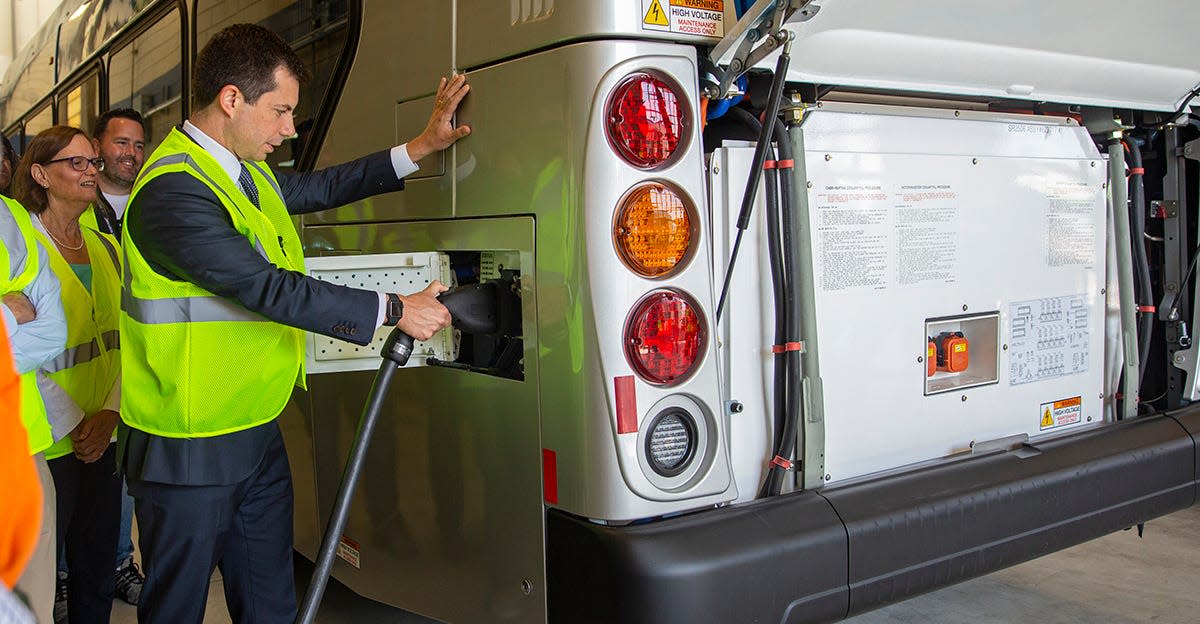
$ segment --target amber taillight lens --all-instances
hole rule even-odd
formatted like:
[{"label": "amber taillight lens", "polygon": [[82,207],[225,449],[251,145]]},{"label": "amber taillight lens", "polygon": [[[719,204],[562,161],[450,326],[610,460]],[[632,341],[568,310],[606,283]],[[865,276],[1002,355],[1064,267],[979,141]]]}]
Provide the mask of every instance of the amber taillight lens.
[{"label": "amber taillight lens", "polygon": [[623,198],[616,212],[613,234],[615,245],[624,263],[634,272],[645,277],[660,277],[671,273],[685,260],[691,249],[694,232],[692,213],[683,197],[669,186],[656,182],[638,185]]}]

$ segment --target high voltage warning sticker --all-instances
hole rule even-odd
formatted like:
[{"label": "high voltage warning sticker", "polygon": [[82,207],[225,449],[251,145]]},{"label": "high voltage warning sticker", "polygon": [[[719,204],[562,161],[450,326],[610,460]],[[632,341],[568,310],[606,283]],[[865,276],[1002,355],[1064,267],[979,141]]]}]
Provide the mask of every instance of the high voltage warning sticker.
[{"label": "high voltage warning sticker", "polygon": [[1041,404],[1039,409],[1040,415],[1039,430],[1044,431],[1081,422],[1082,416],[1082,404],[1080,396]]},{"label": "high voltage warning sticker", "polygon": [[643,14],[642,25],[643,30],[663,31],[675,33],[719,37],[724,37],[724,18],[725,0],[641,0]]}]

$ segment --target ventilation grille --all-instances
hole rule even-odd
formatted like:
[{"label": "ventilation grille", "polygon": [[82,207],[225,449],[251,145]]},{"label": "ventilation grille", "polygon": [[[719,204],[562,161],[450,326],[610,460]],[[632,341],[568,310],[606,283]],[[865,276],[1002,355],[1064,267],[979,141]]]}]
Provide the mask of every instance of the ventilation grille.
[{"label": "ventilation grille", "polygon": [[554,0],[511,0],[511,8],[512,24],[515,25],[547,19],[554,12]]}]

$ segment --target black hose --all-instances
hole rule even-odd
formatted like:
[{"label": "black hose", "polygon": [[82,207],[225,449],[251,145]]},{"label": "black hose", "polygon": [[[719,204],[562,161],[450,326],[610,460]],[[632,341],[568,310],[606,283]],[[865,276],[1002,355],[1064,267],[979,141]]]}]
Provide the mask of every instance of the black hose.
[{"label": "black hose", "polygon": [[[359,422],[356,434],[336,496],[335,501],[320,548],[313,576],[295,620],[298,624],[310,624],[314,621],[331,572],[337,547],[346,524],[350,509],[350,504],[364,465],[369,444],[393,376],[397,370],[405,364],[411,352],[412,339],[396,327],[385,342],[381,355],[384,359],[381,364]],[[408,339],[406,349],[404,337]]]},{"label": "black hose", "polygon": [[[765,169],[766,230],[775,315],[773,344],[784,344],[786,332],[786,318],[781,308],[785,298],[786,281],[789,277],[784,270],[780,236],[778,174],[777,168]],[[786,358],[784,353],[774,353],[772,357],[773,363],[772,453],[778,452],[782,440],[786,410]],[[761,124],[755,116],[744,108],[734,107],[727,114],[757,132],[761,132]],[[768,152],[773,160],[774,155]]]},{"label": "black hose", "polygon": [[[766,153],[770,146],[775,124],[764,123],[759,136],[752,166],[749,175],[737,223],[738,230],[724,278],[716,313],[716,319],[719,323],[725,304],[734,268],[745,230],[748,228],[763,166],[766,159]],[[764,119],[775,119],[778,115],[785,83],[787,69],[790,62],[790,41],[784,45],[778,60],[772,83]]]},{"label": "black hose", "polygon": [[[768,495],[774,496],[779,494],[797,447],[797,438],[801,416],[801,396],[802,374],[801,351],[790,346],[801,344],[801,328],[797,279],[792,278],[785,282],[784,301],[777,308],[777,314],[782,312],[786,320],[784,340],[778,344],[789,346],[784,353],[786,360],[786,407],[782,437],[771,466]],[[792,188],[795,180],[794,159],[787,128],[777,117],[773,122],[777,127],[779,162],[787,165],[779,167],[780,219],[782,227],[783,267],[785,275],[796,276],[799,271],[796,249],[802,226],[799,213],[792,201]]]},{"label": "black hose", "polygon": [[[1131,137],[1126,142],[1131,172],[1130,182],[1131,242],[1134,259],[1134,266],[1137,276],[1137,296],[1139,308],[1147,309],[1154,304],[1147,248],[1145,239],[1146,225],[1146,210],[1143,165],[1143,159],[1137,140]],[[1139,354],[1139,373],[1138,386],[1139,392],[1145,376],[1152,340],[1154,313],[1139,310],[1138,336]]]}]

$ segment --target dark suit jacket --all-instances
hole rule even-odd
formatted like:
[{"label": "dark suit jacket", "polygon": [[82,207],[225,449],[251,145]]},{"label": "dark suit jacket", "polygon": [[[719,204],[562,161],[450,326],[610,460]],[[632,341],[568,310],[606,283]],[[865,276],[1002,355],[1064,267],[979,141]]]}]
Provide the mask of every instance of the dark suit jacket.
[{"label": "dark suit jacket", "polygon": [[[235,300],[243,306],[277,322],[363,345],[372,340],[378,313],[378,295],[374,292],[337,285],[278,268],[257,253],[233,226],[229,214],[209,188],[188,174],[162,175],[142,186],[123,223],[149,265],[160,274],[171,279],[190,281],[215,294]],[[272,438],[279,435],[277,422],[272,421],[254,428],[211,438],[180,439],[157,436],[122,425],[118,437],[119,464],[131,479],[179,485],[228,485],[242,480],[258,465]],[[403,181],[396,178],[389,152],[384,151],[317,172],[277,175],[289,213],[302,214],[346,204],[374,195],[403,189]]]},{"label": "dark suit jacket", "polygon": [[[151,267],[165,277],[192,282],[217,295],[224,296],[276,322],[359,344],[368,345],[375,331],[379,302],[377,293],[329,283],[276,267],[254,250],[245,237],[234,228],[228,213],[208,187],[198,180],[185,174],[164,174],[141,187],[126,217],[124,226]],[[277,175],[289,213],[302,214],[347,204],[380,193],[401,190],[404,182],[397,178],[387,150],[345,164],[310,173],[281,174]]]}]

